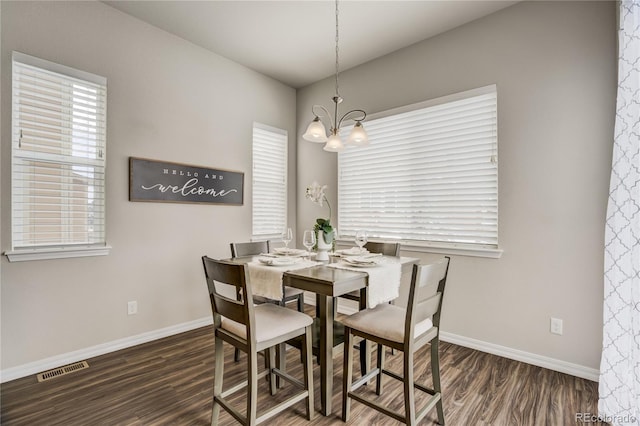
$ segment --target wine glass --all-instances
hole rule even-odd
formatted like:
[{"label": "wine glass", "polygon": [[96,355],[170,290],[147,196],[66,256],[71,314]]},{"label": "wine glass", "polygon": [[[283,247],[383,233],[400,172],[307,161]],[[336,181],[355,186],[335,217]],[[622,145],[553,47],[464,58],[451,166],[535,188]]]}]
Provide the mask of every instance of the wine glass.
[{"label": "wine glass", "polygon": [[359,251],[362,252],[363,248],[363,247],[367,242],[367,235],[366,231],[360,230],[356,232],[355,237],[355,242],[358,246],[359,247]]},{"label": "wine glass", "polygon": [[292,229],[290,228],[286,228],[286,229],[282,234],[282,240],[285,245],[285,248],[288,252],[288,245],[292,240],[293,238],[292,233]]},{"label": "wine glass", "polygon": [[310,252],[312,248],[316,245],[316,235],[314,231],[312,230],[306,230],[304,231],[303,240],[303,244],[307,249],[309,253],[309,261],[310,259]]}]

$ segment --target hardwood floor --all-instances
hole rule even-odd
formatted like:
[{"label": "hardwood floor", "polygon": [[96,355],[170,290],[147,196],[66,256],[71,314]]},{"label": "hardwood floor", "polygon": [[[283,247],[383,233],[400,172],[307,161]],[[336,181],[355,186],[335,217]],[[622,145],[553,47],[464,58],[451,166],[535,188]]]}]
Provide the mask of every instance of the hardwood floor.
[{"label": "hardwood floor", "polygon": [[[6,425],[210,425],[213,376],[213,328],[209,326],[87,360],[90,368],[40,383],[32,376],[5,383],[0,388],[1,407],[0,424]],[[448,425],[577,425],[575,413],[597,413],[597,383],[447,343],[440,342],[441,370],[445,416]],[[265,424],[302,425],[341,425],[341,401],[342,357],[336,359],[333,411],[331,416],[325,417],[319,414],[319,367],[314,366],[316,416],[312,422],[305,421],[303,401]],[[358,403],[353,401],[350,425],[395,425],[400,424]],[[225,345],[225,383],[229,386],[245,377],[246,357],[242,356],[239,363],[234,363],[231,346]],[[381,401],[395,409],[401,409],[403,403],[398,382],[387,377]],[[289,384],[274,397],[269,396],[267,384],[261,380],[258,411],[269,403],[271,398],[286,399]],[[426,360],[416,369],[416,375],[431,385],[427,347],[416,353],[416,361],[422,357]],[[289,370],[297,377],[302,377],[298,350],[290,349],[287,355]],[[401,372],[401,354],[387,356],[387,365]],[[224,410],[220,425],[237,424]],[[436,414],[433,410],[421,424],[436,424]],[[244,413],[244,397],[241,393],[234,399]],[[373,392],[374,386],[367,386],[362,392]],[[418,407],[423,399],[417,391]],[[354,372],[359,374],[359,367],[354,366]]]}]

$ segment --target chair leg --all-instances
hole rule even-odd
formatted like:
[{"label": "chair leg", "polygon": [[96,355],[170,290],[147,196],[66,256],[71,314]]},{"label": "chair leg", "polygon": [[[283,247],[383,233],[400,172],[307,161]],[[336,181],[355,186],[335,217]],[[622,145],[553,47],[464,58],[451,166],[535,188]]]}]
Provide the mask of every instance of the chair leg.
[{"label": "chair leg", "polygon": [[303,298],[304,294],[302,293],[298,296],[297,301],[297,310],[300,312],[304,312],[304,300]]},{"label": "chair leg", "polygon": [[221,395],[223,383],[224,363],[223,343],[222,339],[215,337],[215,355],[214,378],[213,404],[211,425],[214,426],[218,424],[221,405],[217,402],[217,398]]},{"label": "chair leg", "polygon": [[442,398],[440,377],[439,358],[439,339],[435,338],[431,343],[431,363],[432,373],[433,387],[435,391],[441,394],[440,400],[437,402],[436,406],[438,417],[438,423],[443,426],[445,423]]},{"label": "chair leg", "polygon": [[276,349],[274,347],[266,349],[266,359],[268,360],[267,365],[268,370],[269,374],[267,375],[270,388],[271,395],[275,395],[277,389],[276,382],[276,377],[273,372],[273,368],[276,367],[276,355],[274,351]]},{"label": "chair leg", "polygon": [[383,376],[382,372],[384,368],[385,356],[385,348],[382,344],[378,343],[377,356],[377,365],[379,372],[376,378],[376,394],[381,396],[383,389]]},{"label": "chair leg", "polygon": [[344,347],[343,383],[342,419],[345,423],[349,420],[351,403],[349,395],[352,389],[353,361],[353,336],[350,328],[346,327],[344,329],[345,336]]},{"label": "chair leg", "polygon": [[[236,362],[236,363],[240,361],[240,350],[236,348],[234,351],[234,362]],[[236,300],[241,301],[242,299],[242,293],[240,289],[241,288],[236,288]]]},{"label": "chair leg", "polygon": [[[277,346],[275,350],[276,358],[276,362],[275,366],[281,371],[286,371],[286,344],[282,343]],[[276,382],[277,388],[283,388],[283,380],[276,376]]]},{"label": "chair leg", "polygon": [[360,364],[361,376],[363,376],[367,374],[368,373],[366,363],[366,352],[367,348],[366,341],[364,339],[360,341],[359,346],[359,356]]},{"label": "chair leg", "polygon": [[[276,363],[275,365],[279,370],[284,371],[286,370],[286,345],[283,343],[276,346]],[[280,378],[276,376],[276,385],[278,389],[283,388],[283,382]],[[282,307],[286,307],[286,303],[283,297],[278,304]]]},{"label": "chair leg", "polygon": [[246,426],[253,426],[256,424],[257,410],[257,395],[258,387],[257,374],[258,376],[257,359],[258,356],[256,350],[252,348],[248,351],[247,358],[248,375],[247,390],[247,399],[246,422]]},{"label": "chair leg", "polygon": [[306,411],[307,409],[307,420],[310,421],[315,417],[314,404],[313,369],[312,340],[312,335],[311,328],[310,326],[305,328],[307,329],[303,338],[302,348],[304,376],[304,386],[308,391]]},{"label": "chair leg", "polygon": [[413,352],[410,350],[404,350],[404,364],[403,368],[404,372],[404,392],[405,414],[405,424],[412,426],[416,425],[415,395],[414,388],[413,358]]}]

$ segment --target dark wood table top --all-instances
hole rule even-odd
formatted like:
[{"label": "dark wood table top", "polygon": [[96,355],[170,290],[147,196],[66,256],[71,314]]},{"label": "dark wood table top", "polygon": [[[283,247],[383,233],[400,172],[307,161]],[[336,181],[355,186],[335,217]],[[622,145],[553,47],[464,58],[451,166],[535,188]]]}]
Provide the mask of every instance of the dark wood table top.
[{"label": "dark wood table top", "polygon": [[285,285],[291,285],[295,281],[294,287],[326,296],[336,297],[352,291],[361,289],[366,283],[368,275],[365,271],[361,272],[329,267],[326,265],[318,265],[312,267],[284,272],[283,277],[283,281]]}]

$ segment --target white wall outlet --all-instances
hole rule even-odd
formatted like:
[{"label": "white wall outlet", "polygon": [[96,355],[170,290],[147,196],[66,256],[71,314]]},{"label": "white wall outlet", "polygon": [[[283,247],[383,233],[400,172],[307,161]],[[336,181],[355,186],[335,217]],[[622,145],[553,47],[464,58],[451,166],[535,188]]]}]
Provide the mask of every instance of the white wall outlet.
[{"label": "white wall outlet", "polygon": [[550,322],[550,332],[554,334],[561,335],[563,334],[563,320],[561,319],[551,317]]},{"label": "white wall outlet", "polygon": [[129,301],[127,305],[127,309],[128,315],[132,315],[137,314],[138,309],[137,302],[138,301]]}]

